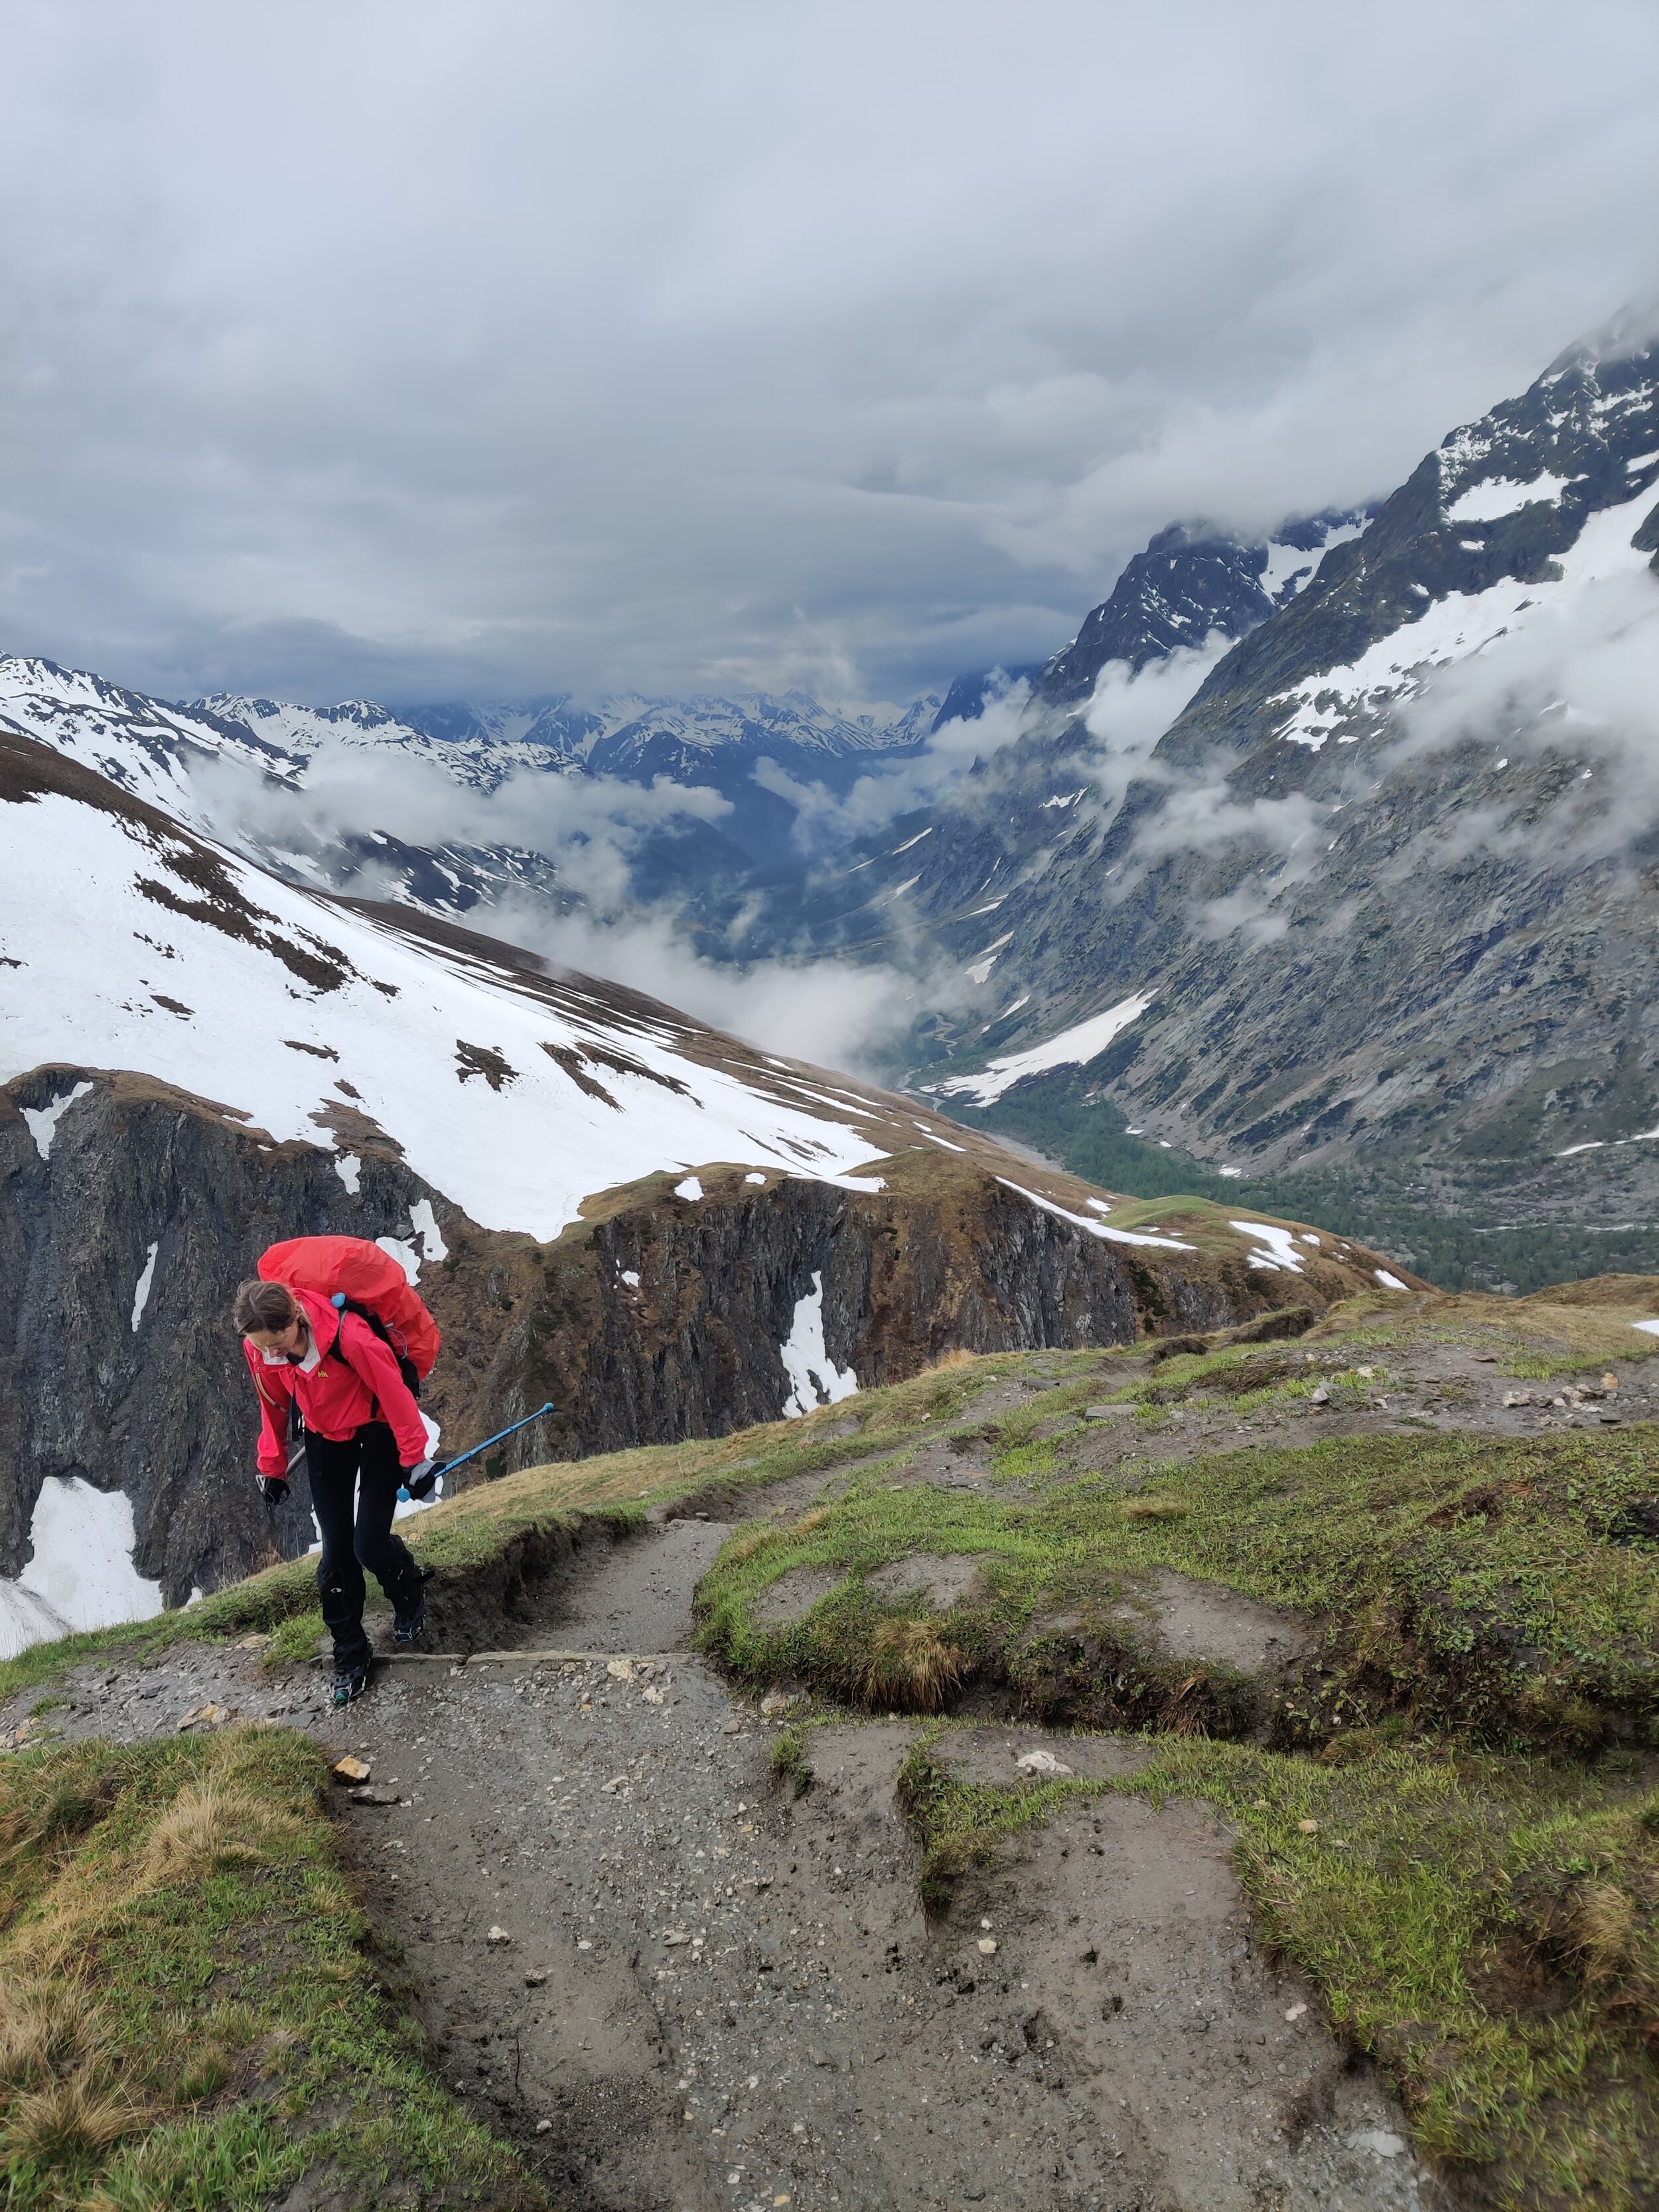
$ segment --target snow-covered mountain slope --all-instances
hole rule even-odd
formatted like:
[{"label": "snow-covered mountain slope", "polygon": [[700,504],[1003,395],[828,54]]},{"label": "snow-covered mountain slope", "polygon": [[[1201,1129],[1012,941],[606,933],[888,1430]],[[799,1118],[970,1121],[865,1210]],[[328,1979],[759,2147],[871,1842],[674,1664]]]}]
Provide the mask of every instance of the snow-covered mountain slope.
[{"label": "snow-covered mountain slope", "polygon": [[200,830],[210,827],[208,807],[197,785],[203,768],[221,761],[292,784],[305,763],[303,758],[278,740],[258,734],[243,723],[218,716],[204,705],[190,710],[173,708],[87,672],[66,670],[39,658],[9,657],[0,660],[0,724],[37,738],[137,798],[159,806]]},{"label": "snow-covered mountain slope", "polygon": [[264,698],[222,694],[190,702],[177,712],[246,731],[289,763],[289,771],[301,785],[320,755],[334,748],[384,761],[406,761],[438,769],[460,786],[492,793],[514,771],[557,772],[580,768],[582,750],[562,741],[563,732],[554,727],[518,729],[506,723],[494,732],[473,728],[433,732],[371,702],[354,701],[319,709]]},{"label": "snow-covered mountain slope", "polygon": [[[324,897],[281,881],[38,740],[0,729],[0,1577],[36,1561],[30,1585],[0,1586],[0,1637],[42,1635],[86,1604],[176,1602],[259,1565],[272,1540],[246,1470],[252,1409],[226,1315],[234,1289],[269,1243],[296,1232],[371,1235],[397,1252],[434,1305],[447,1345],[423,1406],[453,1450],[549,1400],[556,1410],[520,1449],[542,1457],[718,1432],[913,1371],[954,1348],[1112,1342],[1326,1300],[1378,1280],[1376,1255],[1252,1219],[1114,1220],[1119,1202],[883,1092],[712,1031],[660,1005],[428,917]],[[76,1598],[59,1570],[67,1550],[101,1547],[100,1569]],[[311,1540],[301,1494],[277,1516],[276,1539],[290,1556]],[[109,1553],[113,1517],[97,1501],[118,1489],[132,1504],[131,1533]],[[1261,1259],[1269,1227],[1296,1264]]]},{"label": "snow-covered mountain slope", "polygon": [[890,1148],[891,1114],[872,1093],[823,1084],[628,995],[448,950],[280,882],[149,808],[70,770],[60,756],[0,738],[10,805],[0,809],[7,895],[0,926],[0,1062],[10,1074],[50,1061],[140,1069],[184,1091],[222,1101],[280,1140],[310,1139],[342,1114],[367,1119],[393,1139],[413,1170],[485,1226],[554,1238],[592,1193],[659,1171],[725,1159],[775,1171],[842,1176]]},{"label": "snow-covered mountain slope", "polygon": [[901,709],[844,711],[794,692],[728,699],[710,696],[672,701],[617,694],[582,705],[566,697],[515,704],[447,704],[388,708],[362,701],[319,710],[265,699],[222,694],[193,702],[185,712],[238,723],[277,750],[307,762],[330,742],[371,746],[441,764],[457,779],[490,790],[517,768],[575,767],[638,781],[665,774],[678,782],[722,781],[739,767],[745,775],[763,756],[817,769],[905,749],[924,735],[940,708],[938,695],[927,695]]},{"label": "snow-covered mountain slope", "polygon": [[981,1038],[954,1036],[927,1081],[1012,1060],[1133,999],[1145,1009],[1085,1070],[1028,1075],[1080,1113],[1093,1095],[1149,1134],[1245,1172],[1388,1161],[1444,1196],[1501,1188],[1508,1219],[1640,1218],[1659,1195],[1659,1056],[1648,951],[1659,911],[1653,856],[1659,719],[1659,349],[1628,325],[1568,349],[1527,392],[1447,436],[1356,538],[1331,545],[1310,582],[1222,657],[1149,750],[1115,739],[1106,669],[1085,716],[1048,742],[1054,797],[1068,781],[1080,795],[999,901],[991,987],[1006,994],[1006,1022]]}]

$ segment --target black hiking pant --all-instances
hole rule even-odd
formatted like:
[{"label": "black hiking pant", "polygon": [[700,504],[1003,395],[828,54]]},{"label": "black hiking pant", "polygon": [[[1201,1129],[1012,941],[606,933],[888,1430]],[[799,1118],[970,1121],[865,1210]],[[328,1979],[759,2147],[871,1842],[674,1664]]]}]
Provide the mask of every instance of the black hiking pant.
[{"label": "black hiking pant", "polygon": [[364,1569],[373,1571],[399,1617],[412,1615],[419,1602],[423,1577],[409,1549],[392,1528],[402,1474],[392,1431],[385,1422],[369,1422],[344,1440],[332,1440],[307,1430],[305,1448],[312,1501],[323,1543],[317,1576],[324,1620],[332,1635],[336,1668],[343,1669],[367,1664],[371,1654],[362,1620],[366,1589]]}]

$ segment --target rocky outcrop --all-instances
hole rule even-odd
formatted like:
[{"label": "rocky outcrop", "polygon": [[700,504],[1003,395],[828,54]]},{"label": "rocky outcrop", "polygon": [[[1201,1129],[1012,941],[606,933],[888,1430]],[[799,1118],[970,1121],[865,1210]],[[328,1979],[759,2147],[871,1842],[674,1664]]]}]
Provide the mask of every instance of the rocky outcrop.
[{"label": "rocky outcrop", "polygon": [[[950,1352],[1109,1344],[1241,1320],[1285,1299],[1280,1278],[1253,1268],[1239,1240],[1182,1251],[1110,1243],[999,1181],[988,1147],[960,1158],[921,1146],[879,1164],[878,1189],[716,1164],[700,1170],[694,1198],[664,1175],[601,1195],[552,1243],[483,1229],[409,1168],[396,1144],[360,1112],[336,1133],[349,1157],[301,1142],[276,1143],[237,1113],[144,1076],[63,1066],[37,1069],[0,1090],[0,1573],[15,1576],[27,1559],[33,1504],[47,1476],[76,1476],[133,1501],[138,1569],[174,1605],[308,1546],[313,1533],[301,1488],[270,1524],[251,1480],[255,1413],[227,1309],[266,1244],[295,1233],[396,1237],[421,1258],[420,1285],[446,1337],[424,1404],[456,1452],[551,1397],[556,1415],[468,1471],[477,1480],[531,1461],[715,1434],[778,1417],[793,1387],[781,1348],[800,1336],[803,1304],[831,1368],[866,1385],[900,1379]],[[1368,1280],[1366,1267],[1319,1259],[1295,1290],[1321,1304]]]}]

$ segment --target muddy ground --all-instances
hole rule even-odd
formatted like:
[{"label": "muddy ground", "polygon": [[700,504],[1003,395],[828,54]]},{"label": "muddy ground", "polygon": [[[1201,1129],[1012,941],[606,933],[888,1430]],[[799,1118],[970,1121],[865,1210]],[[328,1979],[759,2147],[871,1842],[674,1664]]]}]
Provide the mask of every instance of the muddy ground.
[{"label": "muddy ground", "polygon": [[[568,2212],[994,2207],[1012,2212],[1387,2212],[1446,2202],[1407,2145],[1401,2117],[1370,2067],[1344,2054],[1301,1984],[1263,1958],[1228,1862],[1227,1834],[1201,1808],[1107,1798],[1028,1836],[930,1922],[919,1904],[916,1858],[893,1785],[915,1726],[882,1719],[816,1732],[805,1796],[770,1778],[773,1729],[689,1653],[692,1589],[732,1524],[680,1517],[623,1543],[593,1535],[544,1596],[513,1656],[391,1662],[348,1715],[327,1707],[325,1669],[262,1675],[257,1650],[179,1644],[143,1668],[81,1670],[49,1720],[63,1735],[165,1735],[202,1705],[289,1721],[371,1765],[373,1803],[341,1800],[340,1816],[375,1921],[404,1947],[436,2067],[456,2091],[523,2149]],[[1052,1736],[993,1719],[950,1736],[946,1755],[1005,1782],[1036,1748],[1086,1774],[1121,1769],[1140,1755],[1134,1738]],[[1273,1640],[1276,1626],[1255,1608],[1210,1622],[1189,1608],[1181,1633]],[[796,1511],[832,1474],[747,1499],[744,1512]]]}]

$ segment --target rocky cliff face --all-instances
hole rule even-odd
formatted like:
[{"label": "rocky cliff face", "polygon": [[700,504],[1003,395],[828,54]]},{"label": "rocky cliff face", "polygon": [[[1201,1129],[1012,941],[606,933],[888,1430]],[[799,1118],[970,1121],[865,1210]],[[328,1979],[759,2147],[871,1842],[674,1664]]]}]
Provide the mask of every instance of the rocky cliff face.
[{"label": "rocky cliff face", "polygon": [[1132,674],[1174,652],[1199,647],[1215,635],[1236,641],[1255,629],[1309,586],[1327,548],[1358,535],[1367,517],[1358,513],[1322,515],[1287,524],[1269,544],[1250,544],[1194,526],[1172,524],[1127,563],[1108,599],[1088,615],[1075,640],[1038,672],[1033,689],[1037,698],[1052,706],[1076,708],[1088,703],[1103,667],[1117,661]]},{"label": "rocky cliff face", "polygon": [[551,1396],[557,1416],[469,1470],[473,1481],[530,1461],[704,1436],[775,1418],[804,1386],[810,1404],[851,1387],[898,1380],[950,1351],[1112,1343],[1238,1320],[1292,1299],[1320,1304],[1372,1280],[1372,1254],[1311,1257],[1297,1281],[1253,1263],[1250,1240],[1181,1233],[1110,1241],[1085,1216],[1085,1188],[1027,1171],[1018,1189],[994,1172],[1017,1164],[988,1148],[954,1158],[920,1148],[882,1163],[884,1188],[860,1190],[734,1165],[704,1167],[690,1197],[665,1174],[602,1195],[551,1242],[482,1228],[410,1168],[385,1133],[355,1127],[356,1189],[342,1180],[336,1152],[303,1141],[277,1142],[238,1114],[150,1078],[64,1065],[41,1067],[0,1089],[0,1574],[15,1575],[27,1560],[34,1504],[47,1478],[76,1477],[132,1501],[137,1570],[173,1605],[307,1547],[313,1534],[302,1485],[271,1525],[252,1484],[255,1410],[227,1307],[266,1244],[291,1234],[343,1233],[395,1238],[412,1258],[446,1341],[423,1403],[457,1452]]}]

